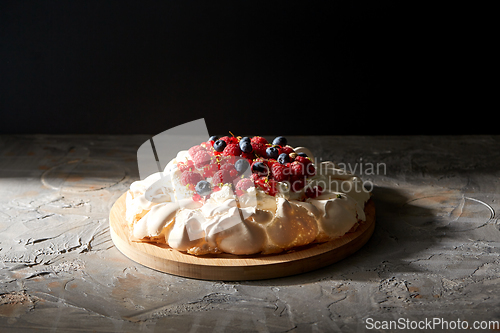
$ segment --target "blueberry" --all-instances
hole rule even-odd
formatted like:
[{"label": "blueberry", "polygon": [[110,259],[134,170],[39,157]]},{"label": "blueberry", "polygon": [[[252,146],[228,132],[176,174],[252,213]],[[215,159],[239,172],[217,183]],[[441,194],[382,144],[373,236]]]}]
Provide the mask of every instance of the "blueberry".
[{"label": "blueberry", "polygon": [[195,189],[198,194],[202,196],[205,196],[211,193],[211,186],[209,182],[205,180],[201,180],[196,184]]},{"label": "blueberry", "polygon": [[250,153],[253,149],[251,145],[250,141],[242,141],[240,140],[239,144],[241,151],[246,153]]},{"label": "blueberry", "polygon": [[288,154],[284,153],[283,153],[278,156],[277,161],[281,164],[285,164],[290,162],[290,158]]},{"label": "blueberry", "polygon": [[308,157],[308,155],[302,152],[300,152],[296,154],[299,156],[306,157]]},{"label": "blueberry", "polygon": [[213,148],[218,152],[222,152],[226,146],[226,142],[222,140],[218,140],[214,142]]},{"label": "blueberry", "polygon": [[244,141],[246,141],[250,142],[251,141],[249,137],[243,137],[240,139],[240,143]]},{"label": "blueberry", "polygon": [[214,142],[218,140],[218,137],[216,136],[212,136],[207,140],[210,141],[214,141]]},{"label": "blueberry", "polygon": [[243,174],[248,168],[250,166],[249,162],[245,159],[238,159],[234,165],[239,175]]},{"label": "blueberry", "polygon": [[277,159],[279,155],[279,150],[275,147],[269,147],[266,149],[266,153],[269,158],[273,159]]},{"label": "blueberry", "polygon": [[287,144],[287,140],[286,138],[282,136],[279,136],[275,138],[272,143],[273,145],[286,146]]},{"label": "blueberry", "polygon": [[260,176],[267,176],[269,171],[267,165],[262,162],[255,162],[252,166],[252,171]]}]

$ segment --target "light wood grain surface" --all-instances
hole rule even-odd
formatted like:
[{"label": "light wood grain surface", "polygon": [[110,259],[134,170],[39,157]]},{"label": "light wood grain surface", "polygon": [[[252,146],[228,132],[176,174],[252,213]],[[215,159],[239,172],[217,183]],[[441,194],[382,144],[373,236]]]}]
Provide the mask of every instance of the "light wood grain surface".
[{"label": "light wood grain surface", "polygon": [[[271,332],[364,332],[368,318],[379,321],[403,318],[414,322],[438,317],[448,321],[491,321],[500,319],[499,300],[500,233],[497,213],[500,207],[500,136],[390,137],[335,136],[317,137],[288,137],[290,145],[310,147],[315,156],[356,168],[356,173],[373,184],[373,198],[377,211],[377,221],[372,237],[358,251],[338,262],[309,272],[279,278],[249,281],[200,280],[164,273],[141,265],[123,255],[111,240],[109,214],[113,205],[138,177],[136,151],[148,136],[17,135],[0,137],[0,332]],[[370,172],[370,164],[379,165],[378,172]]]}]

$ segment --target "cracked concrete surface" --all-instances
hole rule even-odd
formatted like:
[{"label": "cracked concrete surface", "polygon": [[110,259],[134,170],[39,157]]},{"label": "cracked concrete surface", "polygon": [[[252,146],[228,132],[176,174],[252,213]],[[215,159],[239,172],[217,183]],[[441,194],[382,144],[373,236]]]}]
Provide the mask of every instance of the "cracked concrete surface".
[{"label": "cracked concrete surface", "polygon": [[37,136],[0,136],[0,331],[30,332],[34,331],[161,332],[368,332],[366,321],[370,319],[381,322],[403,318],[416,321],[435,318],[472,322],[500,320],[500,225],[498,221],[500,136],[424,137],[289,137],[290,144],[309,147],[320,158],[354,165],[384,163],[384,173],[361,175],[363,179],[371,181],[377,210],[377,225],[373,236],[361,250],[341,262],[309,273],[271,280],[230,282],[194,280],[153,271],[129,260],[114,247],[109,235],[108,214],[113,203],[137,177],[136,150],[146,136]]}]

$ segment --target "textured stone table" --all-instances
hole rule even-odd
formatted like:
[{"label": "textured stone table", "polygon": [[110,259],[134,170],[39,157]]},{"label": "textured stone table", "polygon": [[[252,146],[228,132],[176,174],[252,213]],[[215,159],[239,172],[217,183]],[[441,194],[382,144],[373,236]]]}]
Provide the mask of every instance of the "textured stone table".
[{"label": "textured stone table", "polygon": [[301,275],[271,280],[231,282],[195,280],[169,275],[148,269],[127,259],[114,247],[109,235],[108,214],[113,202],[138,178],[136,151],[147,136],[0,136],[0,332],[60,331],[131,332],[333,332],[361,332],[396,321],[415,325],[436,318],[455,323],[500,320],[500,232],[495,212],[499,210],[500,136],[430,137],[289,137],[290,144],[310,147],[317,157],[344,163],[372,185],[377,209],[377,225],[373,237],[361,250],[344,260],[328,267]]}]

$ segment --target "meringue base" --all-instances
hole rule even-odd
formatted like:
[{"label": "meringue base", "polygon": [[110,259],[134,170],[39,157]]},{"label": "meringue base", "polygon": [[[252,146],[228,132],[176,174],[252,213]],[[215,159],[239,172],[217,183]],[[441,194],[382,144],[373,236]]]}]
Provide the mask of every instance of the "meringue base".
[{"label": "meringue base", "polygon": [[214,280],[233,281],[266,279],[293,275],[321,268],[336,262],[350,255],[360,249],[372,235],[375,225],[375,206],[371,198],[365,206],[366,221],[357,223],[355,229],[341,237],[324,243],[316,243],[294,248],[293,250],[277,254],[234,255],[225,253],[195,256],[172,249],[158,238],[147,241],[132,241],[125,216],[126,208],[126,192],[114,204],[110,213],[110,233],[115,246],[126,256],[136,262],[150,268],[167,273],[185,277],[207,280]]}]

